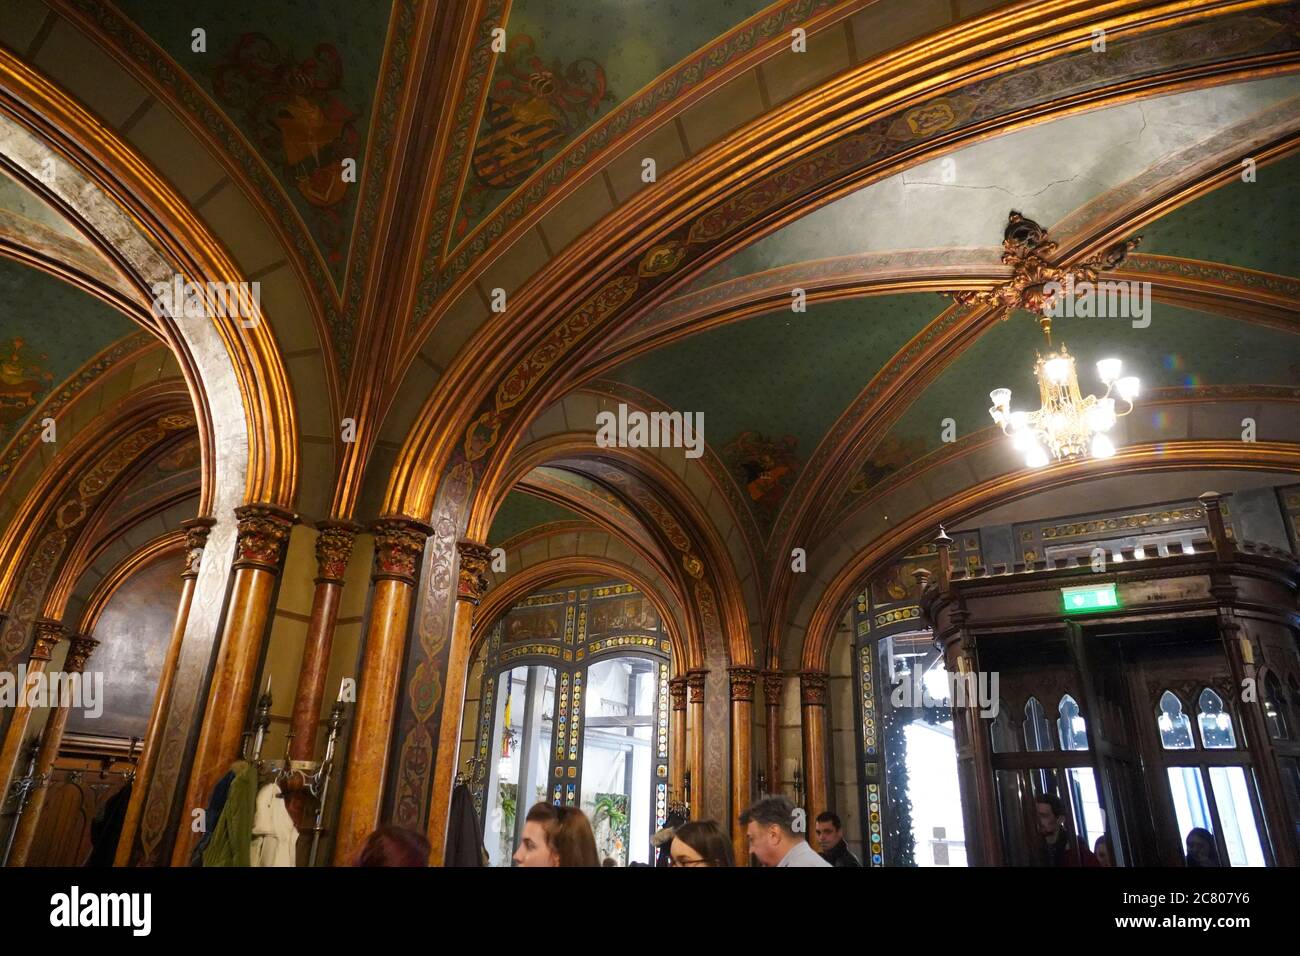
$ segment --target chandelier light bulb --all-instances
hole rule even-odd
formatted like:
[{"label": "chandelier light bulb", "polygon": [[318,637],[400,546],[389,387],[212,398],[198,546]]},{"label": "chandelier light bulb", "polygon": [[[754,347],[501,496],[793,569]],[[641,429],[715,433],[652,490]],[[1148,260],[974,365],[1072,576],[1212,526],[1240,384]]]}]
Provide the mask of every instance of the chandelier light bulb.
[{"label": "chandelier light bulb", "polygon": [[1009,421],[1010,427],[1013,432],[1019,432],[1025,430],[1027,423],[1027,413],[1023,411],[1010,412]]},{"label": "chandelier light bulb", "polygon": [[1120,397],[1125,401],[1130,403],[1138,397],[1140,386],[1139,379],[1134,376],[1128,376],[1118,380],[1116,384]]},{"label": "chandelier light bulb", "polygon": [[1053,385],[1062,385],[1068,380],[1072,363],[1068,358],[1060,357],[1054,357],[1044,362],[1042,367],[1044,374]]},{"label": "chandelier light bulb", "polygon": [[1113,358],[1107,358],[1097,362],[1097,368],[1100,379],[1107,387],[1113,383],[1121,376],[1122,364],[1121,360]]},{"label": "chandelier light bulb", "polygon": [[990,392],[990,398],[994,408],[1005,410],[1009,408],[1011,396],[1011,390],[1007,388],[996,388]]},{"label": "chandelier light bulb", "polygon": [[1114,455],[1115,451],[1115,447],[1109,436],[1103,433],[1097,433],[1092,440],[1091,451],[1093,456],[1097,458],[1108,458]]},{"label": "chandelier light bulb", "polygon": [[1040,445],[1033,444],[1029,449],[1025,459],[1027,467],[1032,468],[1039,468],[1045,466],[1048,462],[1048,457],[1046,453]]},{"label": "chandelier light bulb", "polygon": [[1090,427],[1097,432],[1107,431],[1115,424],[1116,418],[1113,399],[1105,398],[1100,400],[1088,410],[1088,422]]}]

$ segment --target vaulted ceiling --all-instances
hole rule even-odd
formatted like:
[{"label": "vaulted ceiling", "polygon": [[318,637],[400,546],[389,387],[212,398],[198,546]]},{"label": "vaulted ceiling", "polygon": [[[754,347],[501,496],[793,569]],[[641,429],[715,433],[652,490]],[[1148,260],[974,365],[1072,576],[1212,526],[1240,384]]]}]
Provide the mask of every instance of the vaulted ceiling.
[{"label": "vaulted ceiling", "polygon": [[[1153,445],[1208,434],[1203,403],[1216,398],[1257,409],[1262,439],[1289,441],[1300,388],[1300,255],[1292,234],[1300,212],[1300,4],[1279,2],[1115,22],[1109,53],[1089,50],[1086,15],[1056,28],[1044,3],[949,0],[715,0],[480,0],[459,2],[8,0],[0,12],[0,48],[84,108],[106,132],[95,148],[108,166],[129,152],[157,174],[261,291],[297,416],[297,511],[369,521],[392,506],[393,474],[421,421],[460,423],[486,397],[562,309],[633,250],[642,267],[624,311],[550,366],[500,467],[515,476],[489,506],[488,543],[524,547],[547,531],[625,540],[650,574],[677,575],[660,519],[627,489],[638,480],[668,496],[679,478],[678,521],[732,563],[757,645],[782,612],[772,588],[817,589],[779,581],[789,546],[824,547],[821,583],[883,533],[876,511],[899,520],[1019,466],[991,432],[986,393],[997,384],[1031,395],[1036,328],[1023,314],[990,325],[943,294],[999,282],[1002,227],[1013,208],[1044,225],[1070,256],[1140,234],[1123,276],[1154,282],[1152,323],[1065,318],[1055,331],[1079,357],[1087,391],[1092,361],[1114,354],[1143,379],[1149,404],[1124,423],[1126,441]],[[142,291],[39,181],[4,165],[0,180],[0,455],[0,489],[12,492],[37,421],[100,381],[97,413],[157,382],[194,378],[177,364],[140,371],[141,356],[166,354]],[[665,455],[643,470],[589,448],[595,410],[618,404],[703,413],[708,455],[698,464]],[[707,242],[672,218],[704,213],[715,197],[732,217]],[[182,480],[144,471],[118,499],[126,509]],[[1056,29],[1071,43],[1011,69],[1016,51]],[[975,43],[983,30],[1012,38],[984,71],[956,66],[996,55]],[[356,442],[342,439],[344,420],[361,421]],[[469,447],[459,433],[430,447]],[[771,153],[771,169],[742,163]],[[781,166],[807,153],[808,167]]]}]

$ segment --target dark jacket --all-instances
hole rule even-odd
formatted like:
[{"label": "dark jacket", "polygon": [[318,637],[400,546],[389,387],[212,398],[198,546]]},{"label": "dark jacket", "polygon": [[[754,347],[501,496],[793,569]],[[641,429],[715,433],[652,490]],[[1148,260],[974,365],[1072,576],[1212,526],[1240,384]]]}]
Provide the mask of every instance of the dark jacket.
[{"label": "dark jacket", "polygon": [[849,850],[845,841],[841,840],[838,844],[828,851],[822,853],[821,856],[834,867],[849,867],[856,868],[861,867],[861,863]]}]

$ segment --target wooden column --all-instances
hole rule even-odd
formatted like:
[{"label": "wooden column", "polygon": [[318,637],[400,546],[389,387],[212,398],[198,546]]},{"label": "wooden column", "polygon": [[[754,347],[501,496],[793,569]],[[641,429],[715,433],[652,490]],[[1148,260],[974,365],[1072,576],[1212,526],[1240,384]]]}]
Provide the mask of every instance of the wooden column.
[{"label": "wooden column", "polygon": [[192,830],[192,809],[206,807],[214,786],[239,755],[249,711],[277,581],[289,535],[297,516],[274,505],[254,504],[234,509],[238,523],[236,559],[232,566],[234,572],[218,652],[173,851],[172,866],[187,866],[200,835]]},{"label": "wooden column", "polygon": [[204,550],[210,530],[216,521],[210,517],[200,517],[183,522],[181,526],[186,532],[186,555],[182,578],[182,589],[170,641],[164,660],[140,756],[137,761],[135,778],[115,856],[114,866],[124,867],[129,865],[132,847],[135,840],[158,756],[165,720],[171,700],[180,653]]},{"label": "wooden column", "polygon": [[805,785],[806,789],[805,809],[807,814],[807,837],[811,840],[816,816],[832,807],[828,766],[828,673],[821,671],[800,671],[801,720]]},{"label": "wooden column", "polygon": [[[1267,822],[1266,844],[1272,847],[1275,866],[1292,867],[1298,865],[1293,826],[1264,711],[1253,642],[1236,613],[1237,589],[1226,572],[1216,571],[1211,574],[1211,592],[1218,603],[1218,625],[1233,683],[1238,689],[1253,685],[1255,691],[1248,700],[1243,693],[1239,709],[1245,721],[1246,741],[1259,785],[1259,794]],[[1209,491],[1198,498],[1206,511],[1211,539],[1219,562],[1231,561],[1234,557],[1221,509],[1221,495]]]},{"label": "wooden column", "polygon": [[383,784],[387,766],[401,667],[406,645],[420,559],[432,528],[422,522],[400,516],[381,519],[372,526],[375,537],[375,565],[370,615],[366,635],[351,742],[338,821],[338,831],[333,857],[335,865],[350,865],[371,832],[379,826]]},{"label": "wooden column", "polygon": [[[62,695],[67,683],[61,681],[58,705],[52,708],[43,732],[35,769],[35,778],[38,782],[31,792],[29,801],[17,825],[6,866],[12,867],[25,866],[32,847],[48,789],[49,777],[58,754],[69,715],[71,702]],[[70,645],[63,668],[65,674],[83,674],[86,662],[98,642],[87,636],[78,634],[70,637]]]},{"label": "wooden column", "polygon": [[[27,679],[16,688],[19,696],[0,751],[0,799],[8,794],[14,771],[24,747],[24,739],[32,710],[25,705]],[[26,676],[28,680],[34,675],[43,673],[55,647],[65,634],[62,622],[47,618],[38,618],[33,625],[35,633],[32,650],[26,665]]]},{"label": "wooden column", "polygon": [[449,652],[435,767],[428,830],[431,865],[444,865],[446,837],[451,798],[457,766],[466,687],[469,669],[469,652],[473,614],[486,592],[488,585],[486,573],[491,557],[491,550],[478,542],[462,541],[457,543],[459,562],[456,603],[451,646]]},{"label": "wooden column", "polygon": [[736,666],[728,669],[731,701],[731,807],[730,818],[734,853],[737,865],[748,865],[749,855],[746,833],[739,825],[738,816],[753,800],[752,739],[754,686],[758,676],[758,669],[748,666]]},{"label": "wooden column", "polygon": [[765,758],[769,793],[778,793],[780,789],[781,770],[780,759],[781,754],[780,741],[781,701],[784,685],[784,675],[779,671],[768,670],[763,672],[764,701],[766,714],[765,740]]},{"label": "wooden column", "polygon": [[685,801],[684,781],[687,763],[687,680],[684,676],[670,679],[669,685],[672,707],[670,727],[670,801]]},{"label": "wooden column", "polygon": [[688,670],[687,677],[691,729],[690,740],[691,757],[690,762],[691,781],[690,792],[690,818],[701,819],[704,805],[704,780],[706,772],[705,763],[704,717],[705,683],[708,671],[704,669]]},{"label": "wooden column", "polygon": [[[346,572],[359,526],[351,522],[327,521],[319,524],[315,548],[317,571],[312,607],[294,702],[290,730],[289,756],[291,761],[306,764],[303,769],[313,773],[317,765],[313,761],[337,615]],[[302,777],[290,777],[286,804],[298,827],[305,826],[305,815],[313,806],[313,800],[302,787]]]}]

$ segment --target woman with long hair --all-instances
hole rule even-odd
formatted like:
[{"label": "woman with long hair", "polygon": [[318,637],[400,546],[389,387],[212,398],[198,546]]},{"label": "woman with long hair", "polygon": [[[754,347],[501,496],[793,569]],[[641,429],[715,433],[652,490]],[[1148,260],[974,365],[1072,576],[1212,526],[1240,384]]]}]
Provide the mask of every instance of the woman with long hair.
[{"label": "woman with long hair", "polygon": [[590,824],[582,811],[574,807],[556,806],[546,803],[537,803],[527,813],[519,847],[513,857],[515,865],[527,867],[599,867],[601,863]]},{"label": "woman with long hair", "polygon": [[685,822],[675,829],[670,850],[671,865],[691,867],[731,867],[735,866],[732,846],[728,835],[720,824],[712,819]]},{"label": "woman with long hair", "polygon": [[392,825],[385,825],[371,833],[358,855],[356,867],[427,867],[431,847],[424,835],[408,829]]}]

